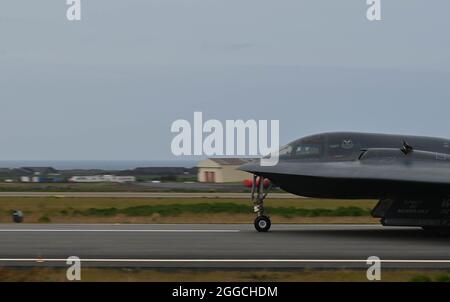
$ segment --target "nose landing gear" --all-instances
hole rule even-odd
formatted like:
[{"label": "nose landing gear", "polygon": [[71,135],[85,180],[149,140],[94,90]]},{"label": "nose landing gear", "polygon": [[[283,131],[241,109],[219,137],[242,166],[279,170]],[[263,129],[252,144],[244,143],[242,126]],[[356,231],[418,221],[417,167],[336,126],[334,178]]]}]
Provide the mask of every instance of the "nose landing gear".
[{"label": "nose landing gear", "polygon": [[253,179],[251,195],[252,200],[254,207],[254,211],[257,215],[257,216],[254,222],[255,229],[259,232],[268,232],[271,226],[271,222],[269,217],[265,215],[264,204],[264,199],[267,197],[268,193],[272,187],[272,184],[270,184],[265,193],[264,190],[264,177],[258,177],[257,175],[253,175]]},{"label": "nose landing gear", "polygon": [[255,220],[254,224],[255,228],[258,232],[266,232],[270,230],[271,224],[270,218],[266,216],[258,216]]}]

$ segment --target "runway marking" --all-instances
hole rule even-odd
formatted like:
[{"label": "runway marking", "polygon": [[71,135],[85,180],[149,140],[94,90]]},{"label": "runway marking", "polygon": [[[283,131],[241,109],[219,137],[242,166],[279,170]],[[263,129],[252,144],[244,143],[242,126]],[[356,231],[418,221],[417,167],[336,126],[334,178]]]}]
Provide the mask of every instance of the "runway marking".
[{"label": "runway marking", "polygon": [[[140,263],[363,263],[367,264],[367,259],[97,259],[80,259],[81,262],[118,263],[133,263],[131,262]],[[0,262],[37,262],[41,263],[46,262],[66,262],[68,259],[58,258],[0,258]],[[375,262],[386,263],[394,263],[401,264],[399,263],[445,264],[450,263],[450,260],[384,260],[380,259],[379,261],[375,260],[371,261],[371,263]]]},{"label": "runway marking", "polygon": [[22,232],[26,233],[31,232],[126,232],[130,233],[134,232],[139,233],[156,233],[160,232],[169,233],[237,233],[241,230],[213,230],[191,229],[164,229],[158,230],[154,229],[148,230],[150,229],[0,229],[0,233],[17,232]]},{"label": "runway marking", "polygon": [[[26,223],[26,225],[33,226],[41,226],[45,225],[60,226],[121,226],[175,226],[173,225],[182,226],[206,226],[210,225],[233,226],[253,226],[253,223],[236,223],[232,224],[220,223],[216,224],[200,223],[47,223],[49,224],[41,223]],[[380,224],[376,223],[370,224],[353,224],[349,223],[345,224],[329,224],[325,223],[305,224],[289,224],[278,224],[275,226],[288,227],[311,227],[315,226],[326,227],[372,227],[395,228],[402,228],[404,227],[390,226],[384,226]],[[0,223],[0,227],[11,225],[13,223]],[[412,227],[406,227],[409,228],[414,228]]]}]

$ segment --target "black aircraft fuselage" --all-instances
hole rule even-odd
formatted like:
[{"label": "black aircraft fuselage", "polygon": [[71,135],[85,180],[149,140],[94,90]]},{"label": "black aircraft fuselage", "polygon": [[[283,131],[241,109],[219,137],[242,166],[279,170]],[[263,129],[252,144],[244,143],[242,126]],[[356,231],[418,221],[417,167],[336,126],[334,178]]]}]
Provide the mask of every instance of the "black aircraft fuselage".
[{"label": "black aircraft fuselage", "polygon": [[[381,199],[380,203],[374,211],[374,216],[383,218],[392,217],[414,219],[416,221],[397,220],[390,225],[450,225],[450,139],[415,136],[341,132],[339,133],[325,133],[306,137],[295,141],[280,149],[278,165],[272,166],[263,166],[258,162],[253,162],[243,165],[239,169],[270,180],[275,185],[286,191],[300,196],[339,199]],[[397,207],[396,215],[387,215],[389,208],[391,212]],[[436,219],[431,223],[419,219],[430,218]],[[375,214],[381,211],[380,207],[385,210],[380,214]]]}]

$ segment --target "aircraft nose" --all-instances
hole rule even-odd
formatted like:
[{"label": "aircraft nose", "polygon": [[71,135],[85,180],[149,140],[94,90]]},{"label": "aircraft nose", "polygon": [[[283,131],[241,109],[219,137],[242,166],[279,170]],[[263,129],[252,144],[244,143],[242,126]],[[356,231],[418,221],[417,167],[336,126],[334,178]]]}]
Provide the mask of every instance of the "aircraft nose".
[{"label": "aircraft nose", "polygon": [[237,169],[243,171],[251,173],[254,173],[259,171],[260,165],[256,162],[249,162],[251,163],[246,163],[238,167]]}]

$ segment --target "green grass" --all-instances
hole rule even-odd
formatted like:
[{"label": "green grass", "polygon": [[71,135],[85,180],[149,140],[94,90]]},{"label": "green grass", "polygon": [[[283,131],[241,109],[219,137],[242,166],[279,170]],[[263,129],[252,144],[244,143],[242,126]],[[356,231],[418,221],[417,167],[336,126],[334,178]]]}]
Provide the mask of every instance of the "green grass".
[{"label": "green grass", "polygon": [[[119,209],[114,207],[106,208],[92,208],[82,211],[73,211],[72,215],[95,216],[115,216],[121,214],[129,216],[150,216],[156,214],[163,216],[176,216],[183,213],[202,214],[217,213],[240,214],[245,214],[249,213],[249,205],[245,205],[232,203],[199,203],[197,204],[182,204],[160,205],[145,205],[130,207]],[[279,215],[285,217],[322,217],[363,216],[368,216],[371,210],[355,207],[339,207],[335,209],[324,209],[320,208],[310,209],[306,209],[291,207],[267,207],[266,210],[273,215]],[[67,215],[67,210],[60,213]]]},{"label": "green grass", "polygon": [[[243,186],[239,189],[234,188],[228,189],[214,188],[210,190],[174,188],[167,189],[155,188],[137,183],[17,183],[4,183],[0,182],[0,192],[178,192],[183,193],[213,192],[226,192],[245,193],[249,193],[250,189]],[[280,190],[276,189],[272,192],[281,192]]]},{"label": "green grass", "polygon": [[[164,222],[177,223],[170,217],[182,217],[181,221],[192,223],[196,221],[203,223],[212,222],[207,217],[216,217],[217,222],[224,222],[224,216],[229,217],[228,220],[236,223],[250,220],[253,215],[251,200],[242,199],[220,198],[126,198],[119,197],[113,198],[99,197],[56,197],[0,197],[0,222],[10,222],[12,210],[21,210],[25,216],[25,222],[42,223],[50,222],[91,223],[99,222],[118,223],[135,222],[133,223]],[[290,220],[299,218],[332,220],[336,217],[343,221],[351,223],[351,219],[357,219],[361,223],[373,223],[370,213],[376,202],[372,200],[332,200],[310,199],[272,199],[268,198],[265,203],[267,213],[275,219],[283,219]]]},{"label": "green grass", "polygon": [[432,280],[429,276],[423,275],[418,275],[413,277],[408,281],[413,282],[418,282],[422,283],[427,282],[432,282]]},{"label": "green grass", "polygon": [[51,219],[46,215],[41,216],[38,220],[38,222],[43,223],[50,223],[51,221]]},{"label": "green grass", "polygon": [[437,282],[450,282],[450,276],[448,275],[440,275],[436,277],[435,280]]},{"label": "green grass", "polygon": [[90,183],[88,184],[78,183],[13,183],[0,183],[0,192],[89,192],[130,191],[140,187],[133,184],[97,183]]},{"label": "green grass", "polygon": [[[226,270],[214,269],[155,269],[133,268],[99,268],[87,267],[82,269],[82,281],[89,282],[132,282],[204,282],[208,281],[217,282],[223,281],[234,282],[368,282],[365,270],[336,269],[332,270],[328,269],[243,269],[239,270],[231,269]],[[0,281],[26,282],[62,282],[66,281],[66,268],[0,268]],[[447,272],[440,270],[391,270],[385,269],[382,274],[382,282],[429,282],[436,281]]]},{"label": "green grass", "polygon": [[[140,198],[118,197],[111,198],[107,197],[59,197],[57,195],[53,197],[0,197],[0,213],[3,211],[10,211],[16,209],[20,209],[27,212],[45,209],[58,211],[71,209],[84,210],[91,208],[108,208],[112,207],[120,209],[131,207],[146,205],[185,205],[203,203],[218,205],[224,203],[232,203],[238,205],[251,206],[250,200],[244,199],[218,198]],[[288,199],[276,199],[269,196],[265,202],[265,207],[274,208],[282,207],[300,209],[336,209],[340,207],[345,207],[372,208],[376,205],[377,201],[373,200],[337,200],[308,198]]]},{"label": "green grass", "polygon": [[417,275],[409,279],[411,280],[408,281],[413,282],[450,282],[450,276],[445,274],[439,274],[432,276],[424,275],[420,274],[422,275]]}]

